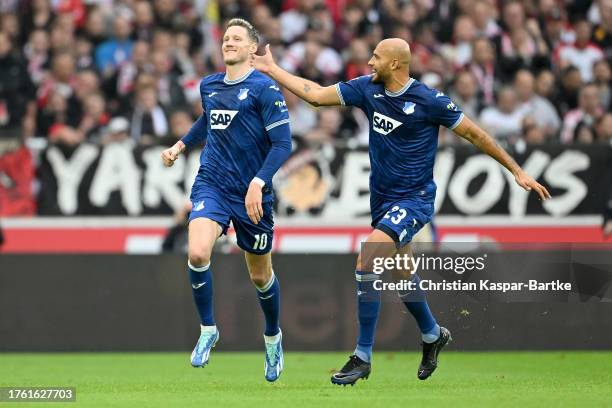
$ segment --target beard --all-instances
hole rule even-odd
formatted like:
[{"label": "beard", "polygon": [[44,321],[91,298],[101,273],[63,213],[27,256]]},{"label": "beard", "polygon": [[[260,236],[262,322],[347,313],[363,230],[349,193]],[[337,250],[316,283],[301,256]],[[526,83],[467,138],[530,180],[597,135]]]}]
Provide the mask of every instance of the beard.
[{"label": "beard", "polygon": [[375,83],[383,83],[385,82],[383,77],[381,76],[380,72],[375,72],[372,78],[372,82]]},{"label": "beard", "polygon": [[242,56],[237,53],[233,54],[235,55],[225,56],[223,58],[225,65],[234,65],[242,63],[246,61],[247,57]]},{"label": "beard", "polygon": [[236,57],[230,57],[226,59],[224,59],[224,61],[225,65],[229,65],[230,66],[235,65],[243,61]]}]

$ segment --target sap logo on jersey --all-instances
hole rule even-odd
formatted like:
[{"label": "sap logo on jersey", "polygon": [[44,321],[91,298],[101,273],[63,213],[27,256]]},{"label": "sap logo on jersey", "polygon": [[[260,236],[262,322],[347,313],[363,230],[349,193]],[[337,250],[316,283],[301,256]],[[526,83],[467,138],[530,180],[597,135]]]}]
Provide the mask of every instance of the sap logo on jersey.
[{"label": "sap logo on jersey", "polygon": [[373,130],[381,134],[386,135],[388,134],[403,124],[401,122],[393,119],[374,111],[373,120]]},{"label": "sap logo on jersey", "polygon": [[211,129],[226,129],[230,124],[233,119],[238,112],[239,111],[227,110],[212,110],[210,115],[210,119]]}]

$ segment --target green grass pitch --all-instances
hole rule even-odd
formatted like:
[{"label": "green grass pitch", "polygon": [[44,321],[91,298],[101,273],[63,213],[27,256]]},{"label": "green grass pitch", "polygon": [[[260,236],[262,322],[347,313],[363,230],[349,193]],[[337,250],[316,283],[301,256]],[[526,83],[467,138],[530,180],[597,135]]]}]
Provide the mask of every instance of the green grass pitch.
[{"label": "green grass pitch", "polygon": [[286,353],[285,370],[277,383],[267,384],[263,376],[263,353],[234,353],[213,351],[209,365],[203,369],[194,369],[188,364],[189,353],[136,353],[0,354],[0,386],[76,386],[78,400],[74,403],[0,403],[0,408],[6,406],[27,407],[56,406],[79,407],[254,407],[326,407],[330,406],[353,407],[496,407],[612,407],[612,352],[446,352],[442,354],[438,370],[429,380],[422,382],[415,377],[420,356],[416,353],[380,352],[375,354],[372,376],[366,381],[360,381],[353,387],[333,386],[329,380],[330,372],[345,363],[348,353]]}]

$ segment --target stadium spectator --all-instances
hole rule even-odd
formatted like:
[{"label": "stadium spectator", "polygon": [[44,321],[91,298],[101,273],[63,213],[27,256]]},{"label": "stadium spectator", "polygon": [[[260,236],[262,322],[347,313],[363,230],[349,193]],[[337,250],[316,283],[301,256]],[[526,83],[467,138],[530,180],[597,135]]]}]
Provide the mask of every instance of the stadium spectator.
[{"label": "stadium spectator", "polygon": [[570,143],[577,139],[575,132],[580,129],[579,124],[583,124],[588,127],[593,126],[597,118],[603,114],[599,92],[597,86],[593,84],[587,84],[580,89],[579,96],[579,107],[566,113],[564,117],[560,139],[562,143]]},{"label": "stadium spectator", "polygon": [[153,74],[156,80],[157,92],[160,103],[167,109],[181,107],[185,105],[186,101],[182,85],[179,80],[178,76],[173,70],[173,66],[174,62],[170,54],[164,51],[153,51],[151,59],[153,70]]},{"label": "stadium spectator", "polygon": [[9,37],[6,33],[0,31],[0,137],[17,137],[21,134],[24,124],[24,120],[33,120],[34,110],[34,105],[32,101],[35,95],[35,89],[30,79],[25,63],[14,50]]},{"label": "stadium spectator", "polygon": [[47,95],[45,105],[38,109],[36,123],[36,135],[51,136],[50,132],[53,126],[61,124],[75,127],[78,126],[80,116],[78,111],[76,102],[70,103],[68,99],[61,90],[58,88],[50,91]]},{"label": "stadium spectator", "polygon": [[75,63],[77,70],[91,69],[95,68],[94,63],[93,53],[94,47],[92,42],[84,36],[77,36],[75,42]]},{"label": "stadium spectator", "polygon": [[139,88],[136,93],[135,107],[131,115],[129,116],[131,125],[130,133],[130,137],[142,144],[151,144],[158,138],[166,136],[169,127],[166,113],[159,103],[155,87],[151,85],[144,85]]},{"label": "stadium spectator", "polygon": [[604,55],[600,47],[591,42],[591,33],[592,29],[591,24],[588,20],[583,19],[578,21],[574,25],[576,37],[574,44],[568,45],[562,45],[555,51],[559,67],[563,68],[571,64],[579,69],[583,82],[590,82],[593,77],[593,64],[597,61],[603,59]]},{"label": "stadium spectator", "polygon": [[17,43],[20,39],[20,24],[16,14],[10,13],[0,15],[0,26],[4,32],[8,35],[11,41]]},{"label": "stadium spectator", "polygon": [[470,70],[476,78],[479,88],[483,95],[483,100],[485,104],[490,105],[494,103],[496,85],[496,76],[497,68],[495,62],[495,56],[493,47],[493,43],[483,36],[475,40],[472,45],[473,49],[473,59],[469,66]]},{"label": "stadium spectator", "polygon": [[28,42],[25,44],[23,52],[28,66],[28,72],[33,83],[39,85],[49,68],[50,57],[49,53],[50,41],[48,33],[40,29],[35,29],[29,36]]},{"label": "stadium spectator", "polygon": [[[53,91],[61,93],[64,98],[69,99],[73,97],[77,82],[75,60],[73,54],[67,51],[54,54],[51,63],[51,73],[45,77],[41,83],[38,90],[38,103],[40,107],[46,106],[49,93]],[[70,100],[71,104],[75,102]]]},{"label": "stadium spectator", "polygon": [[89,11],[85,25],[84,30],[84,34],[92,43],[96,47],[105,41],[106,37],[105,20],[106,20],[103,12],[98,8],[94,8]]},{"label": "stadium spectator", "polygon": [[606,58],[610,59],[612,56],[612,3],[608,0],[598,0],[596,1],[599,20],[593,31],[592,38],[593,42],[604,50]]},{"label": "stadium spectator", "polygon": [[155,18],[152,7],[150,2],[145,0],[140,0],[134,3],[134,22],[133,39],[137,41],[143,41],[147,42],[152,40],[155,27]]},{"label": "stadium spectator", "polygon": [[546,134],[536,121],[532,116],[526,116],[522,122],[522,132],[524,142],[528,145],[540,145],[544,144],[547,140]]},{"label": "stadium spectator", "polygon": [[344,79],[354,78],[358,76],[370,74],[371,70],[368,62],[371,57],[371,51],[368,46],[367,42],[361,39],[355,39],[350,44],[349,55],[344,75]]},{"label": "stadium spectator", "polygon": [[612,72],[610,65],[608,61],[603,59],[596,62],[593,67],[594,83],[598,86],[599,90],[601,101],[602,106],[608,111],[612,109],[612,91],[611,87],[612,81]]},{"label": "stadium spectator", "polygon": [[562,71],[561,74],[558,91],[556,97],[553,102],[556,106],[557,110],[563,115],[570,110],[575,109],[578,105],[578,94],[583,84],[579,70],[573,66],[569,66]]},{"label": "stadium spectator", "polygon": [[497,95],[497,105],[485,108],[480,115],[480,121],[483,127],[489,131],[497,140],[512,144],[520,135],[522,127],[522,121],[525,115],[524,111],[519,108],[516,92],[512,87],[502,87]]},{"label": "stadium spectator", "polygon": [[597,120],[594,128],[595,132],[595,137],[596,141],[605,145],[612,145],[612,113],[608,112],[604,114]]},{"label": "stadium spectator", "polygon": [[169,133],[166,138],[160,139],[160,144],[171,146],[178,140],[184,136],[188,132],[192,125],[194,121],[192,116],[186,111],[182,110],[175,110],[170,116],[169,120],[170,128]]},{"label": "stadium spectator", "polygon": [[280,18],[282,40],[286,43],[289,43],[304,34],[308,26],[309,16],[315,6],[320,1],[316,0],[296,0],[295,7],[281,13]]},{"label": "stadium spectator", "polygon": [[530,115],[535,121],[537,126],[542,129],[546,137],[555,135],[559,130],[561,123],[560,119],[552,103],[546,99],[541,97],[535,93],[535,80],[533,74],[529,71],[525,70],[521,70],[516,73],[514,84],[514,88],[517,92],[519,107],[523,112],[524,116]]},{"label": "stadium spectator", "polygon": [[457,17],[455,21],[454,26],[452,43],[446,44],[440,47],[440,52],[447,62],[450,62],[455,69],[458,69],[468,63],[472,58],[472,46],[471,44],[476,37],[476,29],[472,18],[466,15]]},{"label": "stadium spectator", "polygon": [[571,142],[580,144],[584,145],[593,144],[595,138],[592,127],[589,122],[581,121],[577,124],[573,134],[573,138]]},{"label": "stadium spectator", "polygon": [[132,57],[130,60],[120,66],[115,75],[107,81],[109,85],[108,93],[115,97],[124,97],[132,92],[134,89],[135,80],[139,74],[151,71],[151,63],[149,59],[150,47],[149,43],[142,41],[138,41],[134,43]]},{"label": "stadium spectator", "polygon": [[365,11],[356,4],[349,4],[342,15],[342,23],[337,27],[334,42],[335,49],[344,49],[352,45],[354,41],[358,40],[362,41],[364,40],[359,38],[359,34],[362,29],[363,25],[366,21]]},{"label": "stadium spectator", "polygon": [[461,107],[464,113],[470,117],[477,118],[479,115],[481,108],[478,96],[478,90],[474,76],[471,71],[464,70],[457,73],[454,83],[448,95],[457,105]]},{"label": "stadium spectator", "polygon": [[104,96],[100,93],[96,92],[87,95],[84,100],[84,111],[78,126],[78,131],[83,133],[84,137],[89,141],[99,141],[102,136],[102,132],[110,120],[110,116],[106,108],[106,102]]},{"label": "stadium spectator", "polygon": [[565,44],[570,44],[575,40],[575,35],[573,31],[573,27],[569,24],[565,10],[557,6],[556,2],[552,1],[542,1],[540,4],[541,13],[539,17],[540,25],[543,27],[545,36],[550,49],[554,50]]},{"label": "stadium spectator", "polygon": [[61,25],[57,19],[54,22],[50,32],[50,39],[51,49],[52,53],[73,52],[72,51],[75,47],[75,37],[73,29],[73,26],[65,26]]},{"label": "stadium spectator", "polygon": [[27,38],[28,34],[36,29],[40,29],[48,32],[52,25],[55,15],[53,11],[49,0],[33,0],[25,3],[25,7],[23,7],[22,20],[22,27],[23,33],[21,38]]},{"label": "stadium spectator", "polygon": [[79,71],[76,76],[75,87],[75,94],[79,101],[83,102],[86,96],[100,91],[100,81],[98,76],[95,70],[89,69]]},{"label": "stadium spectator", "polygon": [[541,70],[536,76],[534,88],[536,94],[541,97],[546,99],[552,103],[556,98],[557,89],[556,88],[556,80],[555,76],[553,72],[549,70]]},{"label": "stadium spectator", "polygon": [[100,140],[101,144],[105,145],[113,143],[121,143],[129,140],[129,123],[126,118],[120,117],[116,117],[111,119],[104,131]]},{"label": "stadium spectator", "polygon": [[114,21],[113,38],[104,42],[97,46],[95,53],[95,60],[97,69],[101,72],[104,77],[108,77],[112,76],[117,68],[123,63],[131,58],[133,43],[130,38],[132,29],[130,21],[124,16],[117,16]]},{"label": "stadium spectator", "polygon": [[343,66],[342,60],[339,54],[333,49],[313,40],[307,40],[303,42],[296,43],[290,47],[281,62],[281,66],[291,72],[297,73],[297,75],[309,77],[316,81],[326,83],[333,83]]},{"label": "stadium spectator", "polygon": [[530,20],[526,26],[514,29],[510,34],[502,34],[500,49],[501,58],[500,65],[503,76],[502,80],[509,81],[519,69],[527,69],[533,71],[550,67],[550,61],[548,55],[549,50],[543,38],[535,21]]},{"label": "stadium spectator", "polygon": [[492,5],[486,0],[477,0],[474,5],[472,14],[477,36],[482,36],[490,39],[499,36],[501,33],[501,29],[495,20],[495,13],[492,9]]}]

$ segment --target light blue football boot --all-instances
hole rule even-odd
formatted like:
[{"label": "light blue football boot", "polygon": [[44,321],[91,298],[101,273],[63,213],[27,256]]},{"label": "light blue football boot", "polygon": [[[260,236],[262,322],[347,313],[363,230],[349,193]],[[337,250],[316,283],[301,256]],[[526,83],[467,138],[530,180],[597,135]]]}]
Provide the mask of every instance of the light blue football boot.
[{"label": "light blue football boot", "polygon": [[274,343],[265,343],[266,350],[265,361],[265,377],[267,381],[272,382],[276,381],[279,377],[283,369],[284,359],[282,345],[282,332],[279,331],[279,340]]},{"label": "light blue football boot", "polygon": [[208,362],[211,349],[214,347],[219,339],[219,332],[218,330],[215,332],[202,332],[196,345],[191,355],[191,365],[197,368],[204,367]]}]

